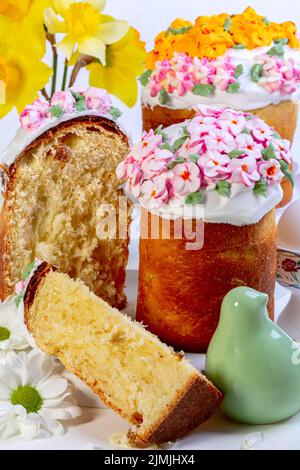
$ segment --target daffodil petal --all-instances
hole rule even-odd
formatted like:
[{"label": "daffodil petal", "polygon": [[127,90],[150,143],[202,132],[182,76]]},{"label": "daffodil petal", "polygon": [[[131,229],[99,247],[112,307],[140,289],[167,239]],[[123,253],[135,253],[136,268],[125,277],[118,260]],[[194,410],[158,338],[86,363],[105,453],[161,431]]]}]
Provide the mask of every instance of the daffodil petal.
[{"label": "daffodil petal", "polygon": [[79,52],[96,58],[100,60],[100,61],[104,66],[106,63],[106,48],[105,44],[101,40],[94,37],[90,37],[79,43],[78,50]]},{"label": "daffodil petal", "polygon": [[106,44],[111,44],[115,43],[119,41],[128,33],[129,27],[128,23],[125,21],[112,21],[110,22],[101,24],[99,31],[97,35],[99,39],[100,39]]},{"label": "daffodil petal", "polygon": [[66,26],[64,22],[60,20],[58,16],[51,7],[50,7],[45,10],[44,15],[45,24],[49,32],[49,33],[53,34],[58,33],[65,33],[66,31]]},{"label": "daffodil petal", "polygon": [[102,11],[103,11],[106,5],[106,0],[87,0],[94,8],[101,12]]},{"label": "daffodil petal", "polygon": [[68,9],[71,4],[74,3],[74,0],[55,0],[54,3],[54,7],[57,12],[62,15],[66,9]]},{"label": "daffodil petal", "polygon": [[57,44],[57,48],[63,53],[68,60],[70,60],[71,57],[76,44],[67,36],[69,35],[67,35]]}]

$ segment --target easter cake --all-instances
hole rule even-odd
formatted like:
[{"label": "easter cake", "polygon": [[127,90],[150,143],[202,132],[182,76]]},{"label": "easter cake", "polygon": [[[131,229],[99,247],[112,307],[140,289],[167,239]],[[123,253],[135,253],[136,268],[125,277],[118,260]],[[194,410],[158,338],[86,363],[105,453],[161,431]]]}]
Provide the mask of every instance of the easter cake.
[{"label": "easter cake", "polygon": [[268,313],[273,319],[276,261],[276,232],[275,207],[282,198],[281,180],[284,174],[292,181],[289,166],[291,160],[290,143],[279,138],[278,134],[258,117],[248,113],[221,108],[202,108],[194,118],[166,128],[144,133],[140,142],[132,147],[130,153],[118,167],[117,172],[120,179],[126,181],[125,190],[128,195],[139,199],[142,207],[138,301],[137,306],[137,318],[164,341],[177,348],[192,352],[205,352],[219,321],[221,303],[225,295],[233,288],[246,285],[269,295]]},{"label": "easter cake", "polygon": [[[248,8],[241,14],[233,15],[223,14],[211,16],[200,16],[194,23],[180,19],[174,21],[168,29],[160,33],[156,38],[154,48],[148,55],[146,62],[146,72],[141,76],[142,88],[142,101],[144,128],[147,132],[161,124],[166,127],[193,117],[199,104],[221,106],[255,113],[278,132],[282,138],[293,141],[297,123],[298,107],[300,92],[300,60],[299,41],[296,34],[296,27],[293,22],[275,23],[257,14],[252,8]],[[292,198],[292,187],[289,180],[283,179],[284,197],[282,205],[286,204]]]},{"label": "easter cake", "polygon": [[[50,104],[45,101],[38,100],[26,108],[20,117],[21,128],[1,158],[4,182],[0,229],[0,295],[2,299],[8,296],[28,264],[36,258],[44,259],[54,264],[74,278],[80,278],[98,295],[115,307],[122,308],[127,304],[124,289],[129,243],[127,229],[130,217],[126,201],[124,207],[119,204],[119,198],[122,194],[115,173],[116,166],[128,152],[128,138],[117,122],[119,111],[113,107],[109,95],[103,90],[90,88],[84,92],[55,92]],[[100,207],[108,203],[115,209],[117,223],[123,219],[123,229],[118,224],[116,229],[122,231],[123,236],[106,239],[98,230],[105,222],[105,212]]]}]

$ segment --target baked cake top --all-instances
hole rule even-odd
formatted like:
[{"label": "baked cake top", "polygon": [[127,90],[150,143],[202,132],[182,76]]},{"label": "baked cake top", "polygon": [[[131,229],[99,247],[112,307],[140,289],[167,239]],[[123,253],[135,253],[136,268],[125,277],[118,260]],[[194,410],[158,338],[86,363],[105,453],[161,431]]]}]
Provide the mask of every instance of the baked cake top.
[{"label": "baked cake top", "polygon": [[291,161],[290,141],[281,139],[276,132],[255,115],[229,109],[199,106],[199,113],[192,119],[165,129],[159,128],[148,133],[144,132],[140,143],[134,145],[125,160],[118,167],[117,172],[118,178],[126,180],[126,192],[139,200],[142,205],[151,211],[169,217],[182,216],[182,208],[188,209],[186,213],[191,216],[193,206],[205,204],[204,220],[241,225],[256,223],[282,199],[282,190],[280,184],[284,175],[291,181],[292,177],[289,168]]},{"label": "baked cake top", "polygon": [[187,108],[196,103],[227,105],[229,101],[234,108],[246,110],[258,108],[287,99],[300,99],[300,46],[294,22],[275,23],[258,14],[251,8],[247,8],[242,14],[234,15],[224,14],[198,17],[194,23],[179,19],[175,20],[167,30],[162,32],[156,37],[154,49],[148,54],[146,61],[146,70],[140,79],[143,86],[143,102],[152,106],[159,105],[177,108]]}]

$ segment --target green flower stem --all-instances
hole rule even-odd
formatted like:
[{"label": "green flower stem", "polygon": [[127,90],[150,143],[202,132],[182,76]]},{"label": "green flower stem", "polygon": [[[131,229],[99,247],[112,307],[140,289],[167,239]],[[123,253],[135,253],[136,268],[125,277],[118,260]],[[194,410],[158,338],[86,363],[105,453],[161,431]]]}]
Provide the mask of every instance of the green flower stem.
[{"label": "green flower stem", "polygon": [[58,58],[57,53],[55,48],[53,48],[53,74],[52,79],[51,94],[51,98],[55,92],[56,89],[57,73]]},{"label": "green flower stem", "polygon": [[65,59],[64,68],[62,84],[62,91],[65,91],[67,82],[68,70],[68,63],[67,59]]}]

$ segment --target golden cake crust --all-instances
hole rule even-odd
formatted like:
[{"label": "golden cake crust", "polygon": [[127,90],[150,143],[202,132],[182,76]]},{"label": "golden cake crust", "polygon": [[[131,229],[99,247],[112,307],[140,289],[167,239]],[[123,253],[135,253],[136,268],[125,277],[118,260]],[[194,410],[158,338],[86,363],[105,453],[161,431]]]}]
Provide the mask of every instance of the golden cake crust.
[{"label": "golden cake crust", "polygon": [[[248,111],[255,114],[276,130],[283,139],[287,139],[292,143],[294,138],[297,125],[299,107],[297,103],[287,100],[275,105],[269,105],[263,108]],[[172,109],[158,105],[152,108],[143,104],[142,108],[143,122],[143,127],[146,132],[157,128],[160,124],[164,127],[179,123],[187,119],[191,119],[196,115],[196,111],[192,109]],[[291,201],[293,196],[293,186],[284,176],[282,183],[282,188],[284,193],[283,198],[278,208],[283,207]],[[290,169],[293,169],[292,164]]]},{"label": "golden cake crust", "polygon": [[[195,373],[190,382],[184,389],[179,391],[176,399],[169,407],[165,414],[156,425],[144,432],[139,432],[139,419],[128,415],[125,410],[118,408],[108,400],[107,395],[102,392],[97,385],[84,379],[80,371],[69,365],[64,356],[63,363],[69,371],[73,373],[87,384],[99,397],[104,403],[126,419],[134,426],[128,431],[128,437],[131,444],[137,447],[145,447],[153,443],[158,444],[175,440],[189,433],[212,416],[219,406],[223,398],[223,394],[210,382],[202,375]],[[49,272],[57,269],[45,262],[43,262],[37,269],[33,275],[28,285],[24,298],[24,321],[30,333],[34,336],[34,320],[31,316],[31,308],[40,285]],[[182,360],[182,356],[178,353],[178,360]],[[42,350],[44,345],[37,344]]]},{"label": "golden cake crust", "polygon": [[[93,128],[93,123],[116,134],[128,145],[128,138],[115,122],[102,116],[91,116],[78,117],[65,121],[50,129],[34,140],[18,155],[13,163],[8,167],[2,166],[6,174],[6,182],[5,191],[3,195],[3,205],[0,214],[0,299],[3,300],[12,293],[12,284],[9,273],[9,266],[8,268],[10,247],[9,245],[10,233],[8,225],[8,220],[13,209],[7,204],[14,189],[20,166],[23,158],[27,152],[41,144],[45,144],[59,132],[70,129],[75,125],[81,124],[96,132],[98,131],[97,127]],[[128,240],[124,240],[124,261],[122,271],[118,278],[119,285],[124,285],[125,281],[127,259],[128,257]],[[63,162],[67,157],[64,153],[63,148],[61,152],[56,152],[55,158]],[[124,308],[126,304],[126,298],[125,298],[115,307]],[[93,257],[101,259],[101,254],[96,251]],[[119,194],[122,195],[124,191],[120,190]]]},{"label": "golden cake crust", "polygon": [[[276,245],[277,231],[274,209],[256,224],[239,227],[228,224],[204,223],[204,247],[199,250],[186,250],[187,238],[174,239],[174,221],[170,221],[171,231],[171,239],[163,239],[160,231],[159,239],[140,237],[140,258],[137,319],[142,322],[163,341],[178,349],[193,352],[206,352],[209,343],[218,324],[221,304],[224,297],[232,288],[245,285],[268,294],[270,298],[268,308],[271,319],[274,314],[274,295],[276,271]],[[144,224],[151,226],[151,220],[161,225],[163,219],[152,216],[142,208],[142,232],[147,233],[143,228]],[[197,230],[193,221],[193,231]]]}]

